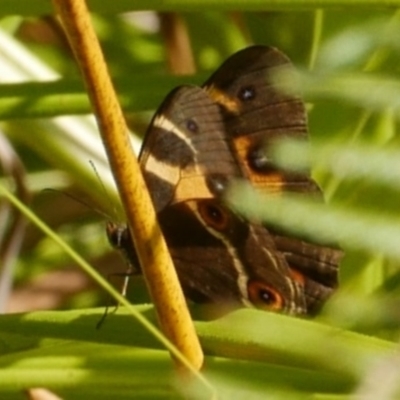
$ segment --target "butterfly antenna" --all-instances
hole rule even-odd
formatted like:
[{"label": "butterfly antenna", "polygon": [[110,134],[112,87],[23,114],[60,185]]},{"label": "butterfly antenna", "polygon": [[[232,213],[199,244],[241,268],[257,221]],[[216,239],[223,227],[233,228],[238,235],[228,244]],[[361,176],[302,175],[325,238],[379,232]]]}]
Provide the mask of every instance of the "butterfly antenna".
[{"label": "butterfly antenna", "polygon": [[88,209],[94,212],[108,220],[110,217],[109,215],[100,209],[88,203],[72,194],[68,192],[52,188],[45,188],[41,190],[43,191],[41,192],[52,192],[61,194],[67,197],[84,206]]},{"label": "butterfly antenna", "polygon": [[116,221],[119,220],[118,215],[115,204],[114,204],[108,191],[97,169],[93,161],[89,160],[90,165],[96,176],[99,184],[100,185],[105,196],[108,202],[110,209],[111,210],[112,210],[113,217],[112,219],[110,215],[107,215],[107,219],[111,221],[111,219]]}]

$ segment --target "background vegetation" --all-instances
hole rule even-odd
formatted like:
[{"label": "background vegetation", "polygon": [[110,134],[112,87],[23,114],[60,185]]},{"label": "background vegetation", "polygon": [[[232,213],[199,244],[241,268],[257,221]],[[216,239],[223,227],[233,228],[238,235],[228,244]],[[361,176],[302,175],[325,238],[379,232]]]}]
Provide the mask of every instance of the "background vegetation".
[{"label": "background vegetation", "polygon": [[[171,87],[185,83],[199,84],[230,54],[251,43],[274,45],[289,55],[301,73],[302,89],[309,108],[311,148],[288,145],[276,155],[283,164],[298,168],[312,166],[315,177],[323,188],[330,207],[321,209],[314,204],[284,201],[260,212],[267,219],[279,217],[280,223],[309,235],[323,235],[340,242],[347,253],[340,273],[341,288],[315,322],[246,309],[215,321],[195,323],[207,356],[203,380],[183,384],[174,376],[168,354],[145,330],[122,310],[109,316],[100,331],[95,328],[104,308],[109,300],[64,252],[60,247],[30,224],[18,249],[24,225],[2,200],[0,211],[1,253],[0,307],[3,311],[64,310],[3,315],[0,319],[0,398],[24,398],[24,389],[46,387],[64,398],[119,398],[208,397],[215,390],[221,398],[348,398],[357,394],[360,398],[396,399],[399,395],[399,356],[397,350],[399,330],[400,151],[398,129],[400,37],[400,15],[391,2],[374,2],[330,2],[326,9],[314,9],[314,2],[235,2],[235,9],[228,9],[229,3],[207,2],[207,12],[201,3],[177,2],[171,8],[137,13],[143,6],[116,0],[111,4],[92,1],[94,22],[136,143],[139,143],[153,112]],[[101,144],[93,120],[85,115],[91,111],[81,79],[57,21],[50,14],[49,3],[20,1],[18,13],[5,2],[0,7],[0,115],[1,125],[0,158],[4,169],[2,183],[16,190],[22,199],[30,199],[30,208],[105,276],[126,269],[123,261],[111,251],[103,232],[106,219],[122,220]],[[130,285],[130,298],[136,305],[148,301],[139,277]],[[154,321],[151,305],[137,307]],[[178,77],[176,73],[190,72],[195,64],[195,73]],[[180,57],[167,60],[178,47]],[[72,193],[78,202],[60,192]],[[176,37],[185,39],[179,48]],[[94,164],[102,185],[89,162]]]}]

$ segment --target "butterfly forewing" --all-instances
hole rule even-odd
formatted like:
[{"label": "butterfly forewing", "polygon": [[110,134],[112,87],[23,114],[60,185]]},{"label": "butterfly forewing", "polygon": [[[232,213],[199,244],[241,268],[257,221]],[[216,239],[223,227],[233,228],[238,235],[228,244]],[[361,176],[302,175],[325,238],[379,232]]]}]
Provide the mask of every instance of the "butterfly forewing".
[{"label": "butterfly forewing", "polygon": [[223,133],[224,129],[223,124],[218,106],[212,102],[201,88],[193,86],[182,86],[171,92],[164,101],[155,115],[148,129],[139,160],[157,212],[174,203],[193,198],[202,199],[212,198],[214,189],[210,182],[210,177],[224,176],[225,180],[240,176],[240,171],[230,151],[227,139]]}]

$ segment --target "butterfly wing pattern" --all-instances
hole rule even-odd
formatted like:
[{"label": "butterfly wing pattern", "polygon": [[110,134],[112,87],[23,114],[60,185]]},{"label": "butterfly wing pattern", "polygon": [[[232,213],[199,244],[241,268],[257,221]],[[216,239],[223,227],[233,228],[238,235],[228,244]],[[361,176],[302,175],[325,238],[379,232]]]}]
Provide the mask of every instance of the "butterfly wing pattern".
[{"label": "butterfly wing pattern", "polygon": [[[238,179],[246,179],[256,188],[271,194],[291,191],[322,197],[318,187],[308,174],[288,173],[276,167],[267,157],[264,149],[283,136],[306,138],[308,134],[305,105],[299,96],[286,94],[277,87],[274,78],[282,68],[290,72],[294,70],[288,58],[276,49],[264,46],[252,46],[233,55],[220,67],[202,87],[184,86],[174,89],[163,101],[150,124],[138,159],[181,283],[186,296],[193,301],[219,304],[233,308],[250,306],[298,315],[316,313],[337,285],[338,265],[343,253],[335,248],[307,242],[256,222],[247,220],[224,205],[224,193],[231,182]],[[125,233],[122,241],[110,240],[133,261],[129,234]],[[108,232],[111,239],[113,230]]]}]

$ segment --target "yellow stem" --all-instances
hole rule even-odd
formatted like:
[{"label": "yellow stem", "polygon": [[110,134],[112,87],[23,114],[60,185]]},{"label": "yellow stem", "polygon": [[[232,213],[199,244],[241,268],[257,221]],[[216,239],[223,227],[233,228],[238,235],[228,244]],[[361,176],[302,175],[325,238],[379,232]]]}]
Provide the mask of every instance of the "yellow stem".
[{"label": "yellow stem", "polygon": [[[104,144],[133,236],[145,279],[155,306],[161,328],[166,336],[187,359],[194,369],[200,369],[203,362],[203,354],[167,247],[157,222],[155,212],[138,164],[131,147],[127,127],[106,67],[99,43],[92,25],[85,0],[52,0],[61,19],[68,38],[84,77],[98,123]],[[177,360],[178,366],[183,365]]]}]

